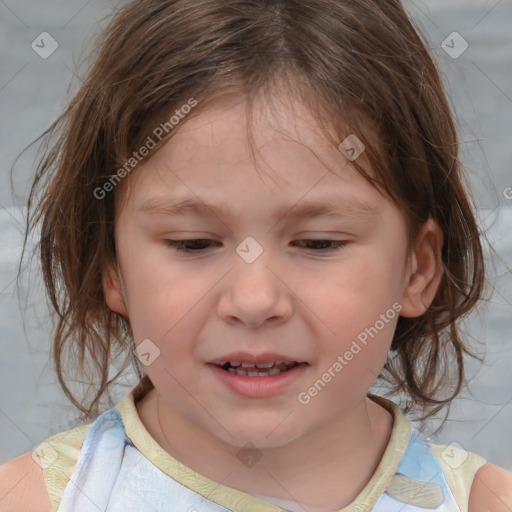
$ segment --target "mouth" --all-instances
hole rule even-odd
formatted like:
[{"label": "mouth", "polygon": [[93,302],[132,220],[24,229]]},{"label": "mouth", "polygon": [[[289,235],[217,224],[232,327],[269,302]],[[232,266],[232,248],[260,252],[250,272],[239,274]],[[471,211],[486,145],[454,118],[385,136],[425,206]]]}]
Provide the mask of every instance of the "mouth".
[{"label": "mouth", "polygon": [[265,363],[255,363],[257,364],[234,361],[225,361],[215,365],[226,372],[248,377],[267,377],[281,374],[290,370],[301,364],[304,365],[308,363],[301,363],[294,361],[273,361]]},{"label": "mouth", "polygon": [[228,354],[214,361],[210,361],[207,365],[212,371],[212,375],[226,388],[237,395],[246,398],[269,398],[283,392],[291,386],[296,386],[307,370],[310,363],[295,361],[289,356],[268,353],[257,355],[245,353]]}]

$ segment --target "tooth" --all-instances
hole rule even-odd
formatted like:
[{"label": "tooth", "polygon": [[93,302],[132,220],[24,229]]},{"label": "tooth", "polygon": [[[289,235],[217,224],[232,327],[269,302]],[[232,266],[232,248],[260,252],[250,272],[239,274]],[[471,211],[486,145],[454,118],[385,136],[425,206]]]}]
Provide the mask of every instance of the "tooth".
[{"label": "tooth", "polygon": [[235,369],[235,370],[238,375],[249,376],[258,376],[258,373],[240,369]]},{"label": "tooth", "polygon": [[262,368],[265,369],[272,368],[270,367],[274,366],[274,362],[271,362],[267,363],[262,363],[254,365],[258,368]]},{"label": "tooth", "polygon": [[263,377],[276,375],[284,371],[284,369],[272,368],[266,371],[262,371],[258,372],[254,367],[251,370],[239,368],[228,368],[229,372],[243,376],[250,377]]},{"label": "tooth", "polygon": [[249,371],[240,369],[236,369],[230,368],[231,372],[242,376],[251,377],[268,376],[268,373],[266,372]]},{"label": "tooth", "polygon": [[231,361],[229,362],[231,366],[240,366],[241,364],[241,362],[233,361]]},{"label": "tooth", "polygon": [[254,365],[250,363],[243,363],[242,361],[241,366],[244,368],[254,367]]}]

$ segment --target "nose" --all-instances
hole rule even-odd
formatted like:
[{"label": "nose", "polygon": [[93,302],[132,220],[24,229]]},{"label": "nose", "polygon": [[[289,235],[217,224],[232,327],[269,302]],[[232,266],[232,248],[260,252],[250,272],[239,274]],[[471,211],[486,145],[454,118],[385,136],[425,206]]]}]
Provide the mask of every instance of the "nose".
[{"label": "nose", "polygon": [[248,327],[255,328],[266,323],[276,324],[285,322],[292,316],[293,308],[292,293],[290,289],[289,276],[282,275],[274,258],[264,251],[253,263],[247,263],[241,259],[237,261],[235,267],[228,275],[218,303],[218,314],[225,321],[229,323],[242,323]]}]

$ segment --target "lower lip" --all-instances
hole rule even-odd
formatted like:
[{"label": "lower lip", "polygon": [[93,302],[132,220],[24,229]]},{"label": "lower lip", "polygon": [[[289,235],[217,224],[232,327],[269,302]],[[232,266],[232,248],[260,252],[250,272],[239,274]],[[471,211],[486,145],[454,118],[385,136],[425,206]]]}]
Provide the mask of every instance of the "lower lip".
[{"label": "lower lip", "polygon": [[213,364],[206,364],[220,380],[224,384],[233,391],[243,396],[256,398],[272,396],[278,393],[293,382],[302,376],[305,371],[307,364],[303,362],[287,371],[271,376],[255,377],[250,377],[236,374],[225,370]]}]

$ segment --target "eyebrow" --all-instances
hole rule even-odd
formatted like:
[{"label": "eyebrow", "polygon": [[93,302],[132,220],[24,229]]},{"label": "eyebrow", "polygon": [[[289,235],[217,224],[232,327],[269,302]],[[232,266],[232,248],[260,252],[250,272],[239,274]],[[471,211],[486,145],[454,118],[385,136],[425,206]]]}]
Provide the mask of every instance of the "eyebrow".
[{"label": "eyebrow", "polygon": [[[294,205],[282,205],[274,215],[274,220],[279,221],[286,217],[297,219],[325,217],[340,218],[348,218],[353,220],[372,221],[378,214],[377,209],[361,199],[330,196],[321,201],[300,201]],[[238,216],[228,210],[225,204],[207,203],[193,197],[166,197],[164,198],[151,198],[145,201],[137,210],[143,213],[172,216],[194,215],[201,217],[207,217],[213,214],[217,216],[232,219]]]}]

